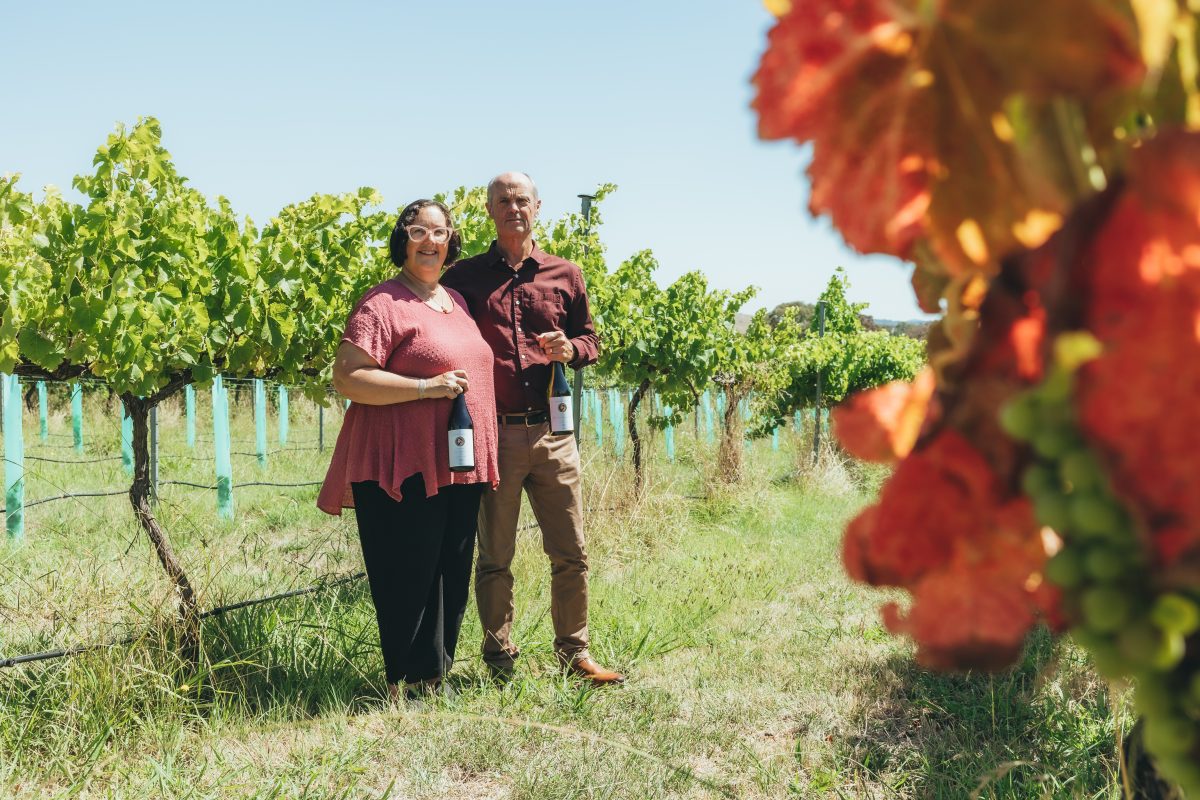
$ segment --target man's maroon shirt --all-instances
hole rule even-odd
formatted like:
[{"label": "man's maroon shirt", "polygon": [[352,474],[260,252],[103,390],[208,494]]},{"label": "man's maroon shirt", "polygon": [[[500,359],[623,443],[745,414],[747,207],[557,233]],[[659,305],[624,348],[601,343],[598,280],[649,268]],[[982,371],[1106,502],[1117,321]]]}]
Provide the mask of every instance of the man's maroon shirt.
[{"label": "man's maroon shirt", "polygon": [[500,413],[520,413],[547,409],[547,389],[550,377],[550,362],[538,342],[536,334],[559,330],[567,335],[575,351],[568,367],[577,368],[595,363],[598,353],[598,340],[591,317],[582,272],[574,263],[546,253],[536,246],[516,271],[510,266],[494,241],[487,252],[459,261],[442,275],[441,283],[462,293],[483,337],[493,350],[496,406]]}]

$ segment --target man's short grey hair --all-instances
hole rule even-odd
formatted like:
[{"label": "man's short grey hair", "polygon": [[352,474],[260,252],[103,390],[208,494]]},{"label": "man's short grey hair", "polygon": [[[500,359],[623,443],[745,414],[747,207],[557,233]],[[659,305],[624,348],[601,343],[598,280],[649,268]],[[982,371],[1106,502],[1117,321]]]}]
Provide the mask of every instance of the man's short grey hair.
[{"label": "man's short grey hair", "polygon": [[522,176],[528,181],[532,191],[534,200],[539,200],[538,190],[535,182],[527,173],[516,171],[499,174],[487,184],[487,198],[490,203],[492,197],[494,188],[501,183],[506,181],[502,180],[509,176],[514,175]]}]

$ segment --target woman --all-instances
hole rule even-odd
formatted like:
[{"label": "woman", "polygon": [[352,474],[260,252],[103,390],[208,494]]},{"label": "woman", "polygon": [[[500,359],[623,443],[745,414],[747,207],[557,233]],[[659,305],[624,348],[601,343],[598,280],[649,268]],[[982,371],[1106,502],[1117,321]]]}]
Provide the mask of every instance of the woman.
[{"label": "woman", "polygon": [[[498,482],[496,416],[492,377],[492,356],[459,294],[438,284],[442,268],[459,255],[460,239],[444,204],[420,199],[403,209],[389,239],[391,259],[399,269],[397,276],[367,291],[352,310],[333,366],[334,389],[351,400],[318,501],[318,508],[336,516],[345,507],[354,507],[372,598],[375,606],[390,696],[396,698],[404,681],[408,697],[436,690],[452,661],[467,601],[479,503],[485,487]],[[475,469],[465,472],[449,471],[447,430],[452,398],[464,393],[474,426]]]}]

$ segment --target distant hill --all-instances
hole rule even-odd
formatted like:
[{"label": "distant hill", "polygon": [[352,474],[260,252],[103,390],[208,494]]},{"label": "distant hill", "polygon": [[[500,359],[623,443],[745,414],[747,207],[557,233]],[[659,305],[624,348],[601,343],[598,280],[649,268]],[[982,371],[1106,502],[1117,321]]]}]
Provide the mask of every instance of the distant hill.
[{"label": "distant hill", "polygon": [[[918,339],[926,339],[932,321],[916,319],[908,320],[898,320],[874,318],[869,315],[860,315],[864,326],[868,330],[885,329],[896,335],[904,335]],[[807,325],[815,308],[813,304],[796,301],[778,305],[768,314],[773,321],[778,319],[785,308],[796,306],[800,308],[799,319],[802,325]],[[739,313],[735,314],[735,331],[745,332],[753,316],[752,314]]]},{"label": "distant hill", "polygon": [[910,336],[911,338],[926,339],[933,320],[908,320],[902,321],[883,319],[876,319],[875,323],[880,327],[890,330],[893,334]]},{"label": "distant hill", "polygon": [[[931,323],[929,320],[905,320],[877,319],[863,313],[860,318],[866,330],[886,329],[897,335],[904,335],[918,339],[926,339]],[[779,320],[785,309],[794,307],[798,310],[797,319],[802,326],[808,326],[815,311],[815,304],[799,301],[794,301],[779,304],[769,312],[769,317],[773,323]],[[735,317],[735,330],[742,333],[746,330],[753,315],[738,313]]]}]

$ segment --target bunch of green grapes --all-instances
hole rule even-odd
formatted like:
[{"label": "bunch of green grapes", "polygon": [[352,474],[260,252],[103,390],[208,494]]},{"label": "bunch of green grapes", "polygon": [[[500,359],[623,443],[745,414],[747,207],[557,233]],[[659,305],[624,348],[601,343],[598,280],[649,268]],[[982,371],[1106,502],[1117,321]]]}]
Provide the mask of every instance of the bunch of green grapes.
[{"label": "bunch of green grapes", "polygon": [[1075,641],[1088,651],[1098,672],[1112,681],[1134,680],[1136,710],[1144,717],[1146,746],[1164,775],[1176,781],[1191,796],[1200,797],[1200,609],[1197,593],[1159,585],[1154,552],[1113,490],[1102,465],[1090,449],[1076,421],[1072,398],[1075,373],[1082,364],[1099,354],[1100,344],[1087,333],[1062,334],[1055,342],[1053,364],[1041,385],[1016,397],[1001,413],[1000,422],[1010,435],[1029,444],[1036,458],[1022,475],[1023,489],[1033,502],[1038,520],[1058,533],[1063,547],[1046,562],[1045,577],[1063,590],[1063,606]]}]

